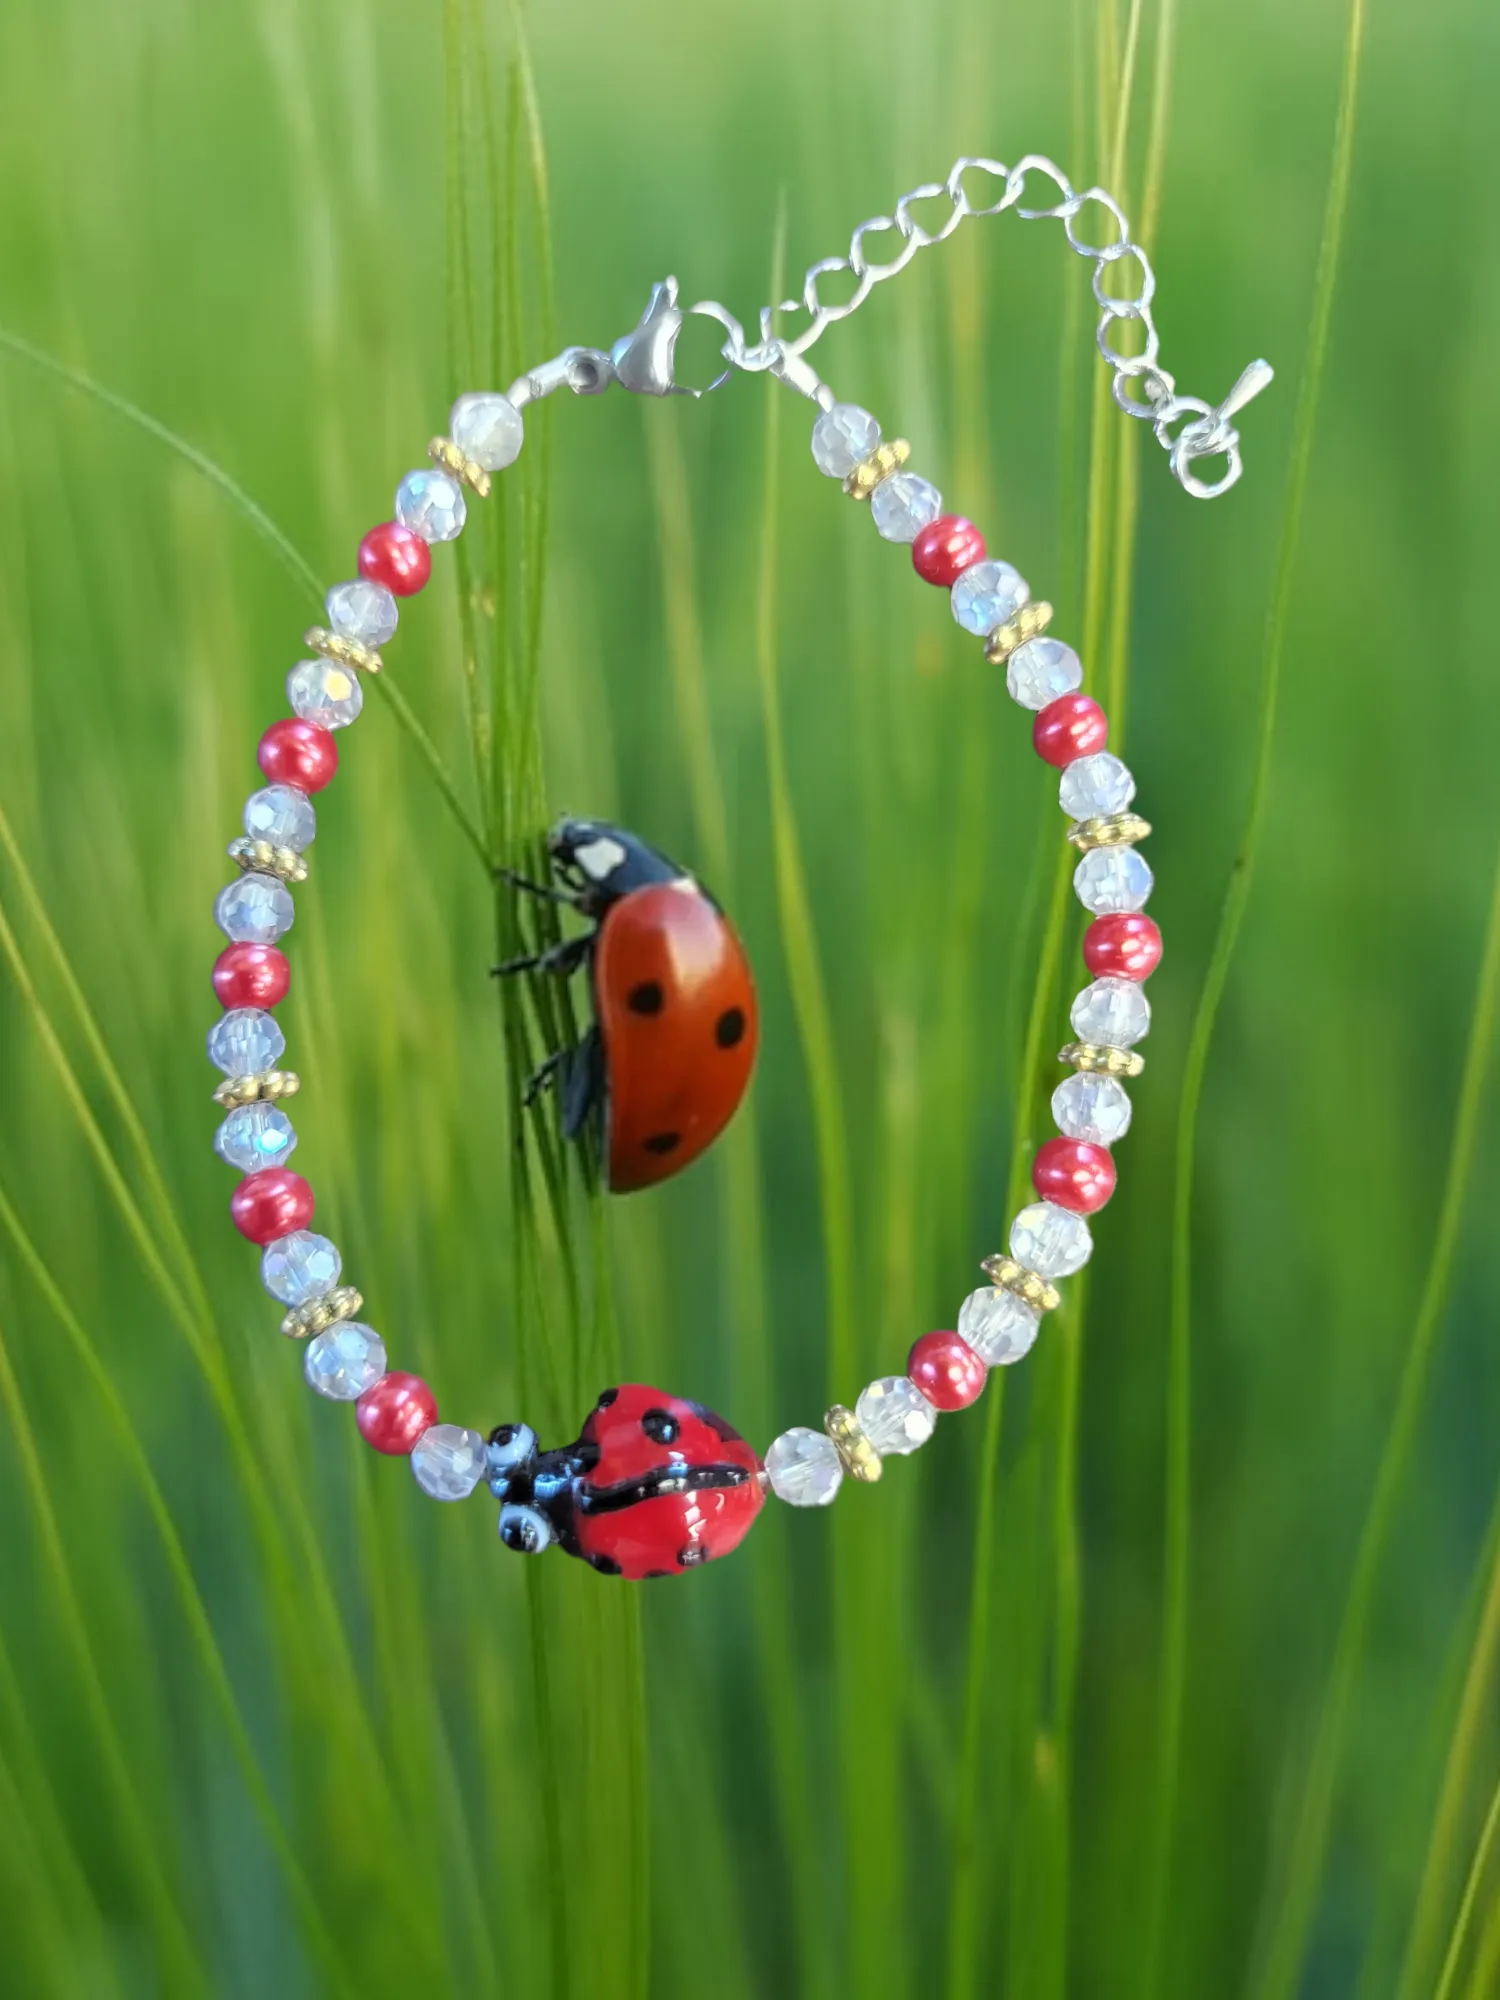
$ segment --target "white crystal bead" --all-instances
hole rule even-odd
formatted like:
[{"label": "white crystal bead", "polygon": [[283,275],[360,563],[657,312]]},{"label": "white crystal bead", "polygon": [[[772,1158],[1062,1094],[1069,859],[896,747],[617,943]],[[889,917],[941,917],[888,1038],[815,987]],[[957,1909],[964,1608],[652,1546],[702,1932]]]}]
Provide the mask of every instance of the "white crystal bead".
[{"label": "white crystal bead", "polygon": [[1074,872],[1074,889],[1081,903],[1094,914],[1137,911],[1145,906],[1154,885],[1154,877],[1148,863],[1134,846],[1096,847],[1083,856]]},{"label": "white crystal bead", "polygon": [[524,441],[524,426],[521,414],[504,395],[496,392],[472,392],[459,397],[450,411],[449,433],[464,455],[485,470],[492,472],[507,468],[517,459]]},{"label": "white crystal bead", "polygon": [[881,440],[880,426],[871,414],[858,406],[836,403],[830,410],[820,413],[813,426],[811,449],[816,464],[826,476],[844,479],[879,446]]},{"label": "white crystal bead", "polygon": [[1150,1006],[1139,982],[1121,977],[1105,977],[1095,981],[1076,997],[1069,1016],[1073,1029],[1080,1040],[1115,1048],[1129,1048],[1148,1034],[1151,1020]]},{"label": "white crystal bead", "polygon": [[215,901],[214,914],[216,923],[231,941],[271,944],[292,927],[295,911],[292,896],[284,883],[278,877],[251,872],[226,885]]},{"label": "white crystal bead", "polygon": [[983,638],[1009,621],[1029,599],[1029,587],[1013,566],[1001,560],[992,559],[973,564],[962,572],[952,587],[950,596],[953,616],[964,630]]},{"label": "white crystal bead", "polygon": [[225,1163],[245,1173],[283,1164],[296,1148],[297,1138],[288,1115],[276,1104],[256,1102],[233,1108],[219,1128],[214,1141],[215,1151]]},{"label": "white crystal bead", "polygon": [[1078,654],[1064,642],[1043,636],[1026,641],[1012,652],[1006,665],[1008,691],[1017,704],[1038,712],[1056,699],[1079,688],[1084,677]]},{"label": "white crystal bead", "polygon": [[340,1322],[313,1337],[307,1344],[304,1365],[305,1380],[315,1392],[334,1401],[354,1401],[385,1374],[387,1366],[386,1348],[380,1336],[369,1325],[353,1320]]},{"label": "white crystal bead", "polygon": [[859,1395],[854,1412],[868,1439],[881,1456],[910,1454],[928,1441],[936,1424],[937,1411],[909,1378],[892,1376],[874,1381]]},{"label": "white crystal bead", "polygon": [[439,1423],[431,1426],[421,1434],[410,1455],[412,1471],[420,1488],[432,1498],[445,1501],[457,1501],[467,1498],[481,1481],[485,1471],[485,1438],[477,1431],[453,1424]]},{"label": "white crystal bead", "polygon": [[1061,773],[1059,795],[1062,809],[1076,820],[1123,812],[1134,799],[1136,788],[1132,773],[1122,760],[1107,751],[1078,758],[1066,766]]},{"label": "white crystal bead", "polygon": [[363,693],[357,671],[331,659],[319,658],[298,662],[289,673],[286,686],[289,703],[298,716],[330,731],[347,726],[357,719],[362,709]]},{"label": "white crystal bead", "polygon": [[313,840],[316,833],[316,814],[310,798],[298,788],[284,784],[274,784],[251,794],[245,805],[242,824],[247,837],[302,852]]},{"label": "white crystal bead", "polygon": [[394,635],[398,622],[398,609],[394,594],[384,586],[363,578],[338,583],[326,593],[325,607],[330,626],[338,635],[377,649]]},{"label": "white crystal bead", "polygon": [[1048,1280],[1073,1274],[1084,1266],[1092,1252],[1092,1236],[1083,1217],[1052,1202],[1033,1203],[1019,1212],[1011,1227],[1009,1246],[1012,1258]]},{"label": "white crystal bead", "polygon": [[870,503],[873,522],[882,538],[893,542],[910,544],[924,527],[937,518],[941,510],[941,494],[930,482],[913,473],[897,472],[890,475],[874,488]]},{"label": "white crystal bead", "polygon": [[1052,1115],[1061,1133],[1067,1137],[1098,1145],[1110,1146],[1124,1136],[1130,1125],[1133,1106],[1120,1080],[1103,1074],[1078,1072],[1057,1086],[1051,1101]]},{"label": "white crystal bead", "polygon": [[461,533],[466,520],[466,502],[460,482],[438,466],[410,471],[397,488],[394,511],[397,522],[429,543],[451,541]]},{"label": "white crystal bead", "polygon": [[273,1015],[265,1010],[243,1008],[227,1011],[208,1033],[207,1046],[209,1060],[228,1077],[250,1076],[273,1067],[285,1050],[285,1039]]},{"label": "white crystal bead", "polygon": [[797,1426],[778,1437],[765,1452],[765,1467],[773,1491],[786,1503],[803,1507],[828,1505],[833,1501],[843,1478],[843,1464],[835,1444],[824,1432]]},{"label": "white crystal bead", "polygon": [[335,1245],[327,1237],[300,1229],[276,1240],[263,1251],[261,1271],[263,1285],[272,1296],[291,1308],[326,1295],[337,1285],[341,1270],[341,1256]]},{"label": "white crystal bead", "polygon": [[1022,1358],[1035,1343],[1042,1315],[1004,1287],[981,1288],[971,1293],[961,1305],[956,1331],[988,1366],[1008,1365]]}]

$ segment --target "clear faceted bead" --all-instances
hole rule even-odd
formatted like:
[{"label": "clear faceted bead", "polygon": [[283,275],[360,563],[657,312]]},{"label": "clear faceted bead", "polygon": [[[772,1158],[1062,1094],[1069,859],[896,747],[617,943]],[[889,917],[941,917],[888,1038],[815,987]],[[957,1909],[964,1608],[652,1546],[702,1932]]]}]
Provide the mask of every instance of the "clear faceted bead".
[{"label": "clear faceted bead", "polygon": [[813,426],[811,449],[816,464],[826,476],[844,479],[879,446],[881,440],[880,425],[869,412],[855,405],[836,404],[830,409],[819,414]]},{"label": "clear faceted bead", "polygon": [[1139,982],[1121,977],[1104,977],[1095,981],[1077,996],[1071,1009],[1070,1018],[1074,1032],[1081,1041],[1127,1050],[1148,1034],[1151,1020],[1150,1006]]},{"label": "clear faceted bead", "polygon": [[873,520],[879,534],[887,541],[910,544],[921,530],[937,518],[941,511],[941,494],[930,482],[913,473],[897,472],[884,479],[874,490],[870,503]]},{"label": "clear faceted bead", "polygon": [[369,1325],[353,1320],[337,1323],[308,1341],[304,1364],[305,1381],[319,1394],[334,1401],[354,1401],[385,1374],[387,1366],[386,1348],[380,1336]]},{"label": "clear faceted bead", "polygon": [[310,1231],[298,1230],[278,1239],[264,1249],[262,1260],[262,1282],[272,1296],[291,1308],[326,1295],[337,1285],[341,1270],[341,1257],[335,1245],[327,1238]]},{"label": "clear faceted bead", "polygon": [[231,941],[271,944],[292,927],[295,913],[292,897],[285,884],[276,877],[252,872],[243,875],[226,886],[216,899],[214,913],[216,923]]},{"label": "clear faceted bead", "polygon": [[1062,809],[1076,820],[1122,812],[1132,803],[1136,789],[1133,775],[1123,761],[1109,752],[1104,751],[1078,758],[1063,769],[1060,780],[1059,795]]},{"label": "clear faceted bead", "polygon": [[233,1108],[218,1129],[214,1143],[217,1154],[227,1164],[245,1173],[283,1164],[297,1147],[297,1137],[288,1115],[277,1104],[256,1102]]},{"label": "clear faceted bead", "polygon": [[487,471],[494,472],[510,466],[518,457],[524,441],[524,426],[521,414],[504,395],[494,392],[473,392],[462,396],[455,402],[450,413],[450,436],[468,458]]},{"label": "clear faceted bead", "polygon": [[1038,712],[1056,699],[1079,688],[1083,678],[1081,663],[1076,652],[1064,642],[1043,636],[1031,639],[1016,648],[1006,663],[1008,691],[1017,704]]},{"label": "clear faceted bead", "polygon": [[1092,1238],[1084,1217],[1051,1202],[1036,1202],[1021,1210],[1012,1224],[1009,1241],[1011,1255],[1026,1268],[1050,1279],[1068,1276],[1082,1268],[1092,1253]]},{"label": "clear faceted bead", "polygon": [[298,788],[285,784],[273,784],[250,795],[244,808],[243,827],[247,837],[302,852],[313,840],[316,833],[316,814],[311,800]]},{"label": "clear faceted bead", "polygon": [[285,1039],[273,1015],[265,1010],[243,1008],[227,1011],[208,1033],[207,1046],[209,1060],[228,1077],[252,1076],[273,1067],[285,1050]]},{"label": "clear faceted bead", "polygon": [[440,467],[426,467],[410,471],[397,488],[394,511],[397,522],[429,543],[451,541],[461,533],[466,519],[466,502],[460,482]]},{"label": "clear faceted bead", "polygon": [[357,671],[336,661],[319,657],[297,663],[289,673],[286,685],[289,703],[298,716],[330,731],[347,726],[356,720],[362,710],[363,694]]},{"label": "clear faceted bead", "polygon": [[1021,1359],[1034,1344],[1040,1325],[1040,1314],[1004,1287],[975,1289],[963,1302],[957,1322],[957,1332],[988,1366],[1007,1365]]},{"label": "clear faceted bead", "polygon": [[1009,621],[1029,599],[1029,587],[1013,566],[1001,560],[989,559],[972,565],[963,571],[951,588],[951,604],[954,618],[964,630],[983,638]]},{"label": "clear faceted bead", "polygon": [[892,1376],[874,1381],[859,1395],[854,1412],[868,1439],[881,1456],[910,1454],[928,1441],[936,1424],[937,1410],[906,1376]]},{"label": "clear faceted bead", "polygon": [[820,1506],[832,1503],[843,1479],[843,1465],[836,1446],[824,1432],[797,1426],[777,1437],[765,1454],[765,1467],[772,1488],[783,1501],[796,1506]]},{"label": "clear faceted bead", "polygon": [[1080,902],[1093,914],[1139,911],[1147,903],[1154,885],[1154,877],[1148,864],[1135,846],[1097,847],[1085,854],[1074,871],[1074,888]]},{"label": "clear faceted bead", "polygon": [[447,1501],[457,1501],[468,1497],[485,1476],[485,1438],[477,1431],[453,1424],[437,1423],[424,1431],[411,1451],[411,1466],[418,1485],[432,1498]]},{"label": "clear faceted bead", "polygon": [[1066,1137],[1097,1145],[1111,1146],[1126,1134],[1131,1121],[1132,1104],[1119,1079],[1107,1075],[1078,1072],[1058,1085],[1051,1099],[1052,1115],[1061,1133]]},{"label": "clear faceted bead", "polygon": [[339,635],[376,649],[391,638],[397,629],[398,610],[394,594],[384,586],[363,577],[334,585],[326,594],[325,607],[330,626]]}]

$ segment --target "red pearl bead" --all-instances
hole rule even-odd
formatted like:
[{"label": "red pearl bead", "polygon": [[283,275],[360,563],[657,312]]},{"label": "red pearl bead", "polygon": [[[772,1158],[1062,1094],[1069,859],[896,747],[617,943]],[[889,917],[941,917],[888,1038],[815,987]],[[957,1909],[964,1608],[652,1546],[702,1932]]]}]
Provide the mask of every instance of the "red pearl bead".
[{"label": "red pearl bead", "polygon": [[908,1358],[908,1378],[938,1410],[951,1411],[966,1407],[975,1401],[984,1387],[987,1374],[986,1364],[955,1331],[932,1331],[915,1341]]},{"label": "red pearl bead", "polygon": [[301,1175],[284,1168],[267,1168],[247,1176],[235,1190],[231,1200],[231,1217],[236,1227],[250,1242],[265,1245],[308,1225],[314,1213],[314,1194],[309,1184]]},{"label": "red pearl bead", "polygon": [[1159,928],[1153,920],[1139,913],[1114,912],[1097,917],[1085,932],[1082,949],[1086,965],[1096,977],[1115,976],[1144,982],[1156,968],[1162,956],[1162,942]]},{"label": "red pearl bead", "polygon": [[1039,712],[1033,726],[1033,742],[1037,754],[1052,765],[1062,767],[1081,757],[1099,752],[1105,748],[1108,735],[1107,719],[1097,703],[1084,694],[1072,693],[1058,698]]},{"label": "red pearl bead", "polygon": [[289,985],[290,967],[286,956],[274,946],[243,941],[229,944],[216,961],[212,975],[214,991],[221,1005],[226,1009],[247,1008],[267,1009],[275,1007],[286,995]]},{"label": "red pearl bead", "polygon": [[388,522],[371,529],[360,542],[358,553],[358,569],[363,578],[389,589],[394,595],[405,596],[419,592],[430,578],[431,556],[429,545],[416,533],[394,522]]},{"label": "red pearl bead", "polygon": [[965,517],[941,516],[917,533],[912,545],[913,563],[918,574],[929,583],[949,588],[965,569],[984,558],[986,551],[985,541],[979,530]]},{"label": "red pearl bead", "polygon": [[1109,1149],[1096,1144],[1056,1136],[1040,1147],[1033,1163],[1033,1183],[1039,1197],[1076,1213],[1089,1214],[1103,1207],[1115,1191],[1116,1171]]},{"label": "red pearl bead", "polygon": [[361,1394],[356,1405],[356,1418],[361,1435],[374,1449],[389,1455],[408,1455],[425,1430],[437,1421],[437,1401],[425,1381],[409,1373],[398,1371],[388,1373]]},{"label": "red pearl bead", "polygon": [[337,744],[331,733],[302,718],[290,717],[277,721],[265,732],[258,747],[257,760],[262,771],[269,780],[291,785],[307,793],[319,792],[336,774],[338,762]]}]

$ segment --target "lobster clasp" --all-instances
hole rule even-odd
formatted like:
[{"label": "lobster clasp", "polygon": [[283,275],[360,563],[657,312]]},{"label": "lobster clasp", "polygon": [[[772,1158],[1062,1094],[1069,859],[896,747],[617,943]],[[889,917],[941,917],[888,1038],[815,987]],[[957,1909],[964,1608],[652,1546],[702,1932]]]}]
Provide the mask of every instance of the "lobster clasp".
[{"label": "lobster clasp", "polygon": [[703,389],[679,383],[674,380],[675,348],[684,318],[675,277],[669,277],[654,286],[644,313],[634,330],[612,344],[611,355],[615,379],[629,391],[650,395],[684,394],[698,398],[721,385],[731,372],[727,368]]}]

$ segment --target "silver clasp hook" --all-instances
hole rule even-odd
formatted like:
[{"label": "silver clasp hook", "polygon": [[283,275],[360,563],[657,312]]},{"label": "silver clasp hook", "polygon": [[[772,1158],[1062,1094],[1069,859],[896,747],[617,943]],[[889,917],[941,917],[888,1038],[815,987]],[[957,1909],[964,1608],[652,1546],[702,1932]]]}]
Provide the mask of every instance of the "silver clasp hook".
[{"label": "silver clasp hook", "polygon": [[[1184,427],[1170,448],[1170,467],[1185,490],[1194,497],[1214,497],[1230,488],[1238,479],[1242,470],[1238,436],[1231,419],[1274,380],[1274,371],[1270,363],[1259,358],[1247,366],[1221,403]],[[1190,469],[1195,459],[1221,455],[1228,457],[1225,471],[1217,481],[1201,481]]]},{"label": "silver clasp hook", "polygon": [[724,384],[732,370],[726,368],[703,389],[679,383],[674,379],[676,343],[685,317],[678,303],[677,279],[670,276],[653,286],[647,306],[634,330],[612,344],[611,355],[615,379],[629,391],[651,395],[685,394],[697,399]]}]

